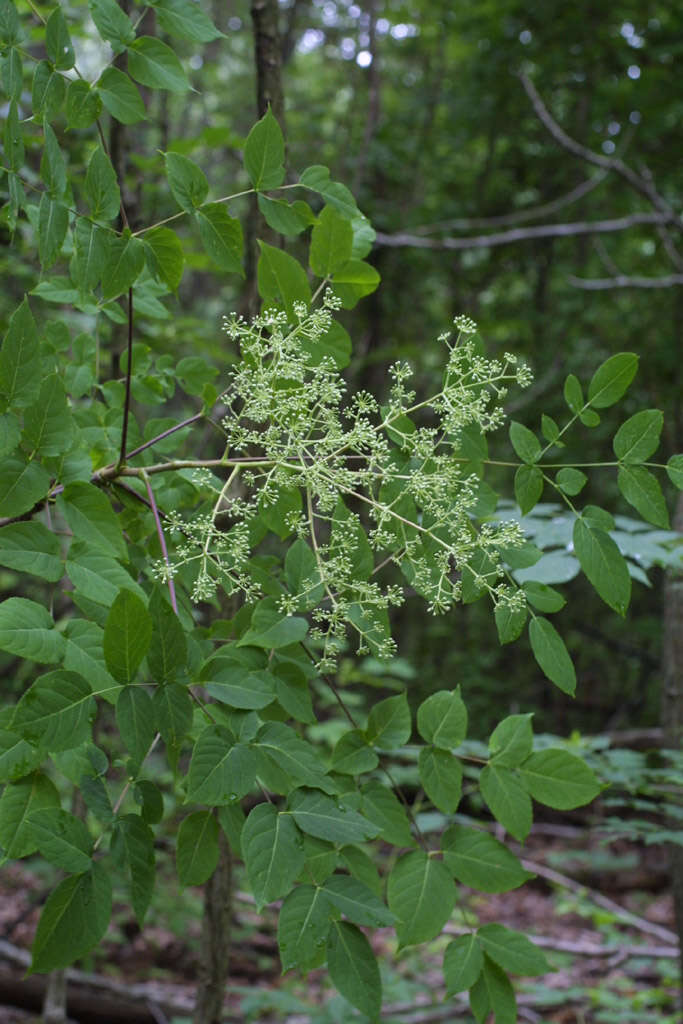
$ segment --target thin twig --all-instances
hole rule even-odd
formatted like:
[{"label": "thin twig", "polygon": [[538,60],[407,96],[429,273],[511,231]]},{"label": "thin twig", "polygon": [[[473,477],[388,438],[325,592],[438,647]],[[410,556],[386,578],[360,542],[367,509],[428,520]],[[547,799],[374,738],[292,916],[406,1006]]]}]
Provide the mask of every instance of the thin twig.
[{"label": "thin twig", "polygon": [[683,274],[672,274],[659,277],[631,276],[623,275],[607,278],[582,278],[572,275],[568,275],[567,280],[571,285],[584,290],[606,290],[630,288],[641,289],[664,289],[683,284]]},{"label": "thin twig", "polygon": [[125,461],[129,460],[136,455],[158,443],[162,440],[180,430],[204,418],[204,413],[200,412],[166,430],[144,443],[125,455]]},{"label": "thin twig", "polygon": [[163,559],[167,569],[167,580],[172,608],[177,616],[178,610],[174,585],[165,537],[157,505],[148,475],[147,475],[143,468],[141,475],[145,484],[152,512],[154,519]]},{"label": "thin twig", "polygon": [[133,342],[133,289],[131,285],[128,290],[128,325],[127,348],[127,360],[122,430],[119,460],[118,465],[122,466],[125,461],[126,455],[128,424],[130,411],[132,364],[133,358],[132,350]]}]

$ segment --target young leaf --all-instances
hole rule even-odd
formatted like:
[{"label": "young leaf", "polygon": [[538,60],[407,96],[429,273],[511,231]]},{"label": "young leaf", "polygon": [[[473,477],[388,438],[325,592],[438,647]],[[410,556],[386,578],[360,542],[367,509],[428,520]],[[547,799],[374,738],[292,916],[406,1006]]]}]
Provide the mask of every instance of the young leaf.
[{"label": "young leaf", "polygon": [[259,209],[267,223],[274,231],[287,237],[295,237],[315,223],[316,218],[308,204],[301,200],[295,202],[291,204],[283,200],[275,200],[259,192],[257,200]]},{"label": "young leaf", "polygon": [[176,853],[176,865],[179,881],[182,886],[201,885],[208,880],[215,870],[220,854],[218,838],[219,834],[218,823],[212,812],[207,810],[193,813],[184,819],[179,826]]},{"label": "young leaf", "polygon": [[542,423],[541,430],[544,438],[551,444],[555,442],[559,436],[560,431],[558,426],[554,419],[544,413],[542,416]]},{"label": "young leaf", "polygon": [[35,323],[26,297],[12,315],[0,352],[0,391],[4,397],[5,407],[22,408],[29,406],[38,398],[41,380],[38,335]]},{"label": "young leaf", "polygon": [[387,896],[389,907],[398,920],[396,930],[400,947],[428,941],[437,936],[450,916],[456,901],[456,888],[445,864],[421,851],[413,851],[402,856],[393,867],[388,879]]},{"label": "young leaf", "polygon": [[71,814],[59,808],[45,808],[31,814],[29,824],[35,841],[40,852],[46,860],[65,871],[72,873],[81,873],[89,870],[92,862],[93,841],[83,821]]},{"label": "young leaf", "polygon": [[613,449],[618,459],[623,463],[632,464],[641,463],[650,457],[656,450],[658,446],[663,425],[663,414],[660,410],[651,409],[638,412],[627,420],[618,430],[613,441]]},{"label": "young leaf", "polygon": [[301,302],[309,307],[311,300],[311,291],[306,272],[298,261],[287,253],[264,242],[259,240],[260,254],[257,267],[258,290],[265,303],[269,305],[275,303],[281,304],[290,318],[295,322],[294,303]]},{"label": "young leaf", "polygon": [[241,223],[235,218],[230,217],[224,205],[217,203],[205,204],[197,213],[200,235],[206,253],[221,270],[237,273],[244,276],[242,264],[243,252],[243,237]]},{"label": "young leaf", "polygon": [[474,985],[481,973],[484,961],[481,946],[475,934],[462,935],[450,942],[445,951],[443,962],[443,971],[447,989],[447,998]]},{"label": "young leaf", "polygon": [[160,27],[165,31],[178,38],[199,43],[205,43],[224,36],[197,4],[191,0],[153,0],[153,4]]},{"label": "young leaf", "polygon": [[377,836],[379,829],[364,817],[340,804],[336,803],[332,798],[318,791],[307,791],[297,788],[288,800],[290,810],[295,822],[302,831],[310,835],[335,843],[343,844],[360,842]]},{"label": "young leaf", "polygon": [[483,768],[480,777],[480,787],[482,795],[495,819],[518,841],[523,842],[530,830],[532,822],[532,808],[531,799],[514,774],[505,767],[491,763]]},{"label": "young leaf", "polygon": [[637,372],[639,357],[633,353],[618,353],[605,361],[595,372],[590,383],[588,393],[588,401],[595,408],[604,408],[615,404],[623,395]]},{"label": "young leaf", "polygon": [[289,547],[285,559],[285,578],[291,594],[299,596],[299,605],[302,611],[317,606],[323,595],[324,591],[316,558],[312,550],[303,538],[299,538]]},{"label": "young leaf", "polygon": [[278,923],[278,942],[283,972],[295,967],[306,970],[318,959],[329,928],[329,921],[333,908],[323,890],[312,885],[306,884],[294,888],[285,899],[281,908]]},{"label": "young leaf", "polygon": [[112,840],[112,851],[123,863],[129,876],[129,886],[130,900],[138,923],[141,928],[154,890],[155,872],[154,837],[152,830],[139,814],[127,814],[118,819]]},{"label": "young leaf", "polygon": [[266,113],[252,128],[247,138],[244,151],[244,165],[252,184],[257,191],[264,191],[277,188],[283,183],[285,175],[284,164],[284,140],[280,126],[269,108]]},{"label": "young leaf", "polygon": [[57,582],[64,573],[64,565],[61,559],[59,543],[55,535],[38,521],[12,523],[0,529],[0,565],[19,571],[35,575],[49,582]]},{"label": "young leaf", "polygon": [[458,689],[451,691],[443,690],[433,694],[421,703],[417,713],[417,726],[420,734],[426,742],[443,749],[449,750],[460,745],[465,738],[467,730],[467,710]]},{"label": "young leaf", "polygon": [[542,617],[534,616],[529,623],[529,638],[535,659],[546,676],[565,693],[574,695],[576,687],[576,675],[574,667],[563,640],[551,622]]},{"label": "young leaf", "polygon": [[477,936],[486,954],[504,970],[527,976],[544,974],[551,969],[542,951],[523,934],[496,923],[482,925],[478,930]]},{"label": "young leaf", "polygon": [[59,808],[59,795],[53,783],[42,772],[36,772],[14,783],[5,786],[0,801],[0,846],[4,858],[8,860],[23,858],[33,853],[37,848],[37,843],[30,823],[32,815],[39,810]]},{"label": "young leaf", "polygon": [[48,898],[43,908],[38,924],[32,949],[32,961],[30,973],[45,973],[67,966],[84,955],[100,941],[107,929],[111,915],[112,900],[111,881],[107,871],[100,863],[94,863],[88,872],[70,877],[61,882]]},{"label": "young leaf", "polygon": [[566,377],[564,388],[564,397],[566,402],[570,409],[574,414],[578,414],[584,405],[584,400],[581,385],[576,376],[571,374]]},{"label": "young leaf", "polygon": [[518,859],[500,842],[487,832],[481,830],[455,825],[447,829],[442,838],[443,855],[445,864],[459,882],[481,892],[494,893],[504,892],[517,888],[526,881],[534,876],[525,871]]},{"label": "young leaf", "polygon": [[525,605],[521,607],[501,603],[496,606],[494,614],[499,640],[502,645],[515,641],[521,634],[527,619],[527,609]]},{"label": "young leaf", "polygon": [[11,597],[0,603],[0,649],[17,656],[41,663],[51,663],[61,661],[65,650],[65,641],[63,636],[54,629],[54,622],[46,608],[27,598]]},{"label": "young leaf", "polygon": [[353,234],[351,223],[339,214],[330,206],[325,205],[311,234],[309,262],[312,270],[319,277],[326,278],[345,265],[351,257]]},{"label": "young leaf", "polygon": [[257,604],[252,616],[250,628],[237,643],[238,648],[245,645],[258,647],[270,650],[301,642],[304,638],[308,630],[308,622],[303,618],[285,615],[278,611],[274,601],[267,598]]},{"label": "young leaf", "polygon": [[522,424],[515,421],[511,421],[509,429],[509,435],[510,441],[518,457],[524,462],[528,464],[535,463],[541,455],[542,449],[539,441],[534,433]]},{"label": "young leaf", "polygon": [[330,977],[338,991],[353,1005],[373,1021],[378,1021],[382,998],[382,987],[378,964],[374,953],[367,939],[355,925],[342,921],[334,921],[330,924],[327,939],[327,958]]},{"label": "young leaf", "polygon": [[552,613],[560,610],[565,606],[566,602],[564,598],[558,591],[544,583],[532,580],[523,582],[522,587],[529,603],[540,611],[547,613]]},{"label": "young leaf", "polygon": [[143,601],[130,590],[121,589],[112,605],[106,621],[103,642],[104,655],[107,667],[115,679],[123,683],[130,683],[135,677],[139,665],[148,650],[151,638],[152,622],[150,615]]},{"label": "young leaf", "polygon": [[272,804],[262,803],[253,808],[246,820],[241,835],[241,844],[249,881],[259,910],[265,905],[287,894],[303,867],[305,860],[302,837],[290,815],[285,812],[278,812]]},{"label": "young leaf", "polygon": [[361,215],[353,196],[346,186],[340,183],[331,181],[329,169],[321,165],[314,165],[303,171],[298,182],[303,186],[322,195],[325,201],[348,219],[352,221]]},{"label": "young leaf", "polygon": [[376,290],[380,282],[379,272],[371,265],[361,260],[355,259],[349,259],[342,267],[334,272],[332,276],[332,285],[334,292],[341,300],[343,308],[348,309],[354,308],[358,301]]},{"label": "young leaf", "polygon": [[199,166],[191,160],[175,152],[166,152],[165,157],[166,173],[171,191],[178,204],[185,212],[193,213],[197,207],[201,206],[206,198],[209,186],[205,175]]},{"label": "young leaf", "polygon": [[669,529],[669,515],[665,500],[659,482],[655,476],[643,466],[639,465],[620,466],[618,473],[618,487],[623,496],[640,514],[644,519],[663,529]]},{"label": "young leaf", "polygon": [[588,479],[585,473],[571,467],[565,467],[556,473],[556,483],[564,493],[573,496],[577,494],[582,490]]},{"label": "young leaf", "polygon": [[532,797],[541,803],[559,810],[568,810],[591,802],[600,792],[601,786],[593,772],[584,761],[564,750],[557,748],[550,748],[532,753],[520,768],[520,778]]},{"label": "young leaf", "polygon": [[575,522],[573,532],[574,550],[583,571],[600,597],[620,615],[624,616],[630,600],[631,590],[631,581],[626,562],[615,543],[603,529],[594,528],[583,518],[578,518]]},{"label": "young leaf", "polygon": [[106,110],[121,123],[126,125],[133,124],[145,119],[146,115],[145,107],[141,96],[137,88],[126,74],[118,68],[108,67],[104,71],[96,83],[97,92]]},{"label": "young leaf", "polygon": [[460,801],[462,790],[462,767],[460,761],[450,751],[430,746],[421,748],[419,755],[418,764],[420,780],[427,796],[438,809],[447,814],[454,813]]},{"label": "young leaf", "polygon": [[543,491],[544,485],[543,473],[539,467],[525,464],[516,469],[514,480],[514,487],[515,499],[520,508],[522,515],[527,515],[535,506],[540,499]]},{"label": "young leaf", "polygon": [[120,207],[120,193],[116,175],[110,160],[101,147],[97,147],[94,151],[88,165],[84,188],[85,197],[90,209],[91,217],[95,220],[111,221],[118,216]]},{"label": "young leaf", "polygon": [[149,36],[142,36],[135,39],[128,47],[128,71],[132,78],[141,84],[153,88],[182,93],[189,89],[189,83],[178,57],[168,46],[159,39]]},{"label": "young leaf", "polygon": [[369,714],[367,727],[365,733],[368,743],[384,749],[394,749],[404,746],[408,741],[412,729],[410,711],[405,692],[394,697],[390,697],[374,705]]}]

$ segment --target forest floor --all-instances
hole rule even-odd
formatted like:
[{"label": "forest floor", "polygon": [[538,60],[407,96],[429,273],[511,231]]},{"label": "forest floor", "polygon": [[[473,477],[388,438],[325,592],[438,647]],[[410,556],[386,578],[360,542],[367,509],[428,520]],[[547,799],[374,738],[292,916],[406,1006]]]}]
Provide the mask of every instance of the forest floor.
[{"label": "forest floor", "polygon": [[[465,996],[445,1000],[441,967],[442,952],[452,937],[471,927],[472,920],[498,922],[524,933],[540,944],[555,970],[542,978],[518,980],[518,1021],[539,1024],[679,1024],[675,1008],[677,967],[672,902],[666,876],[666,852],[662,846],[647,846],[623,840],[605,846],[588,831],[571,825],[537,825],[520,854],[536,879],[515,891],[488,897],[466,891],[444,935],[425,949],[397,952],[392,932],[378,930],[372,938],[382,966],[384,990],[383,1024],[430,1024],[438,1022],[472,1022]],[[120,904],[105,941],[69,980],[69,1019],[85,1024],[189,1024],[198,962],[201,902],[200,890],[179,891],[169,871],[169,881],[152,907],[143,933]],[[255,1021],[294,1024],[343,1024],[348,1020],[365,1021],[328,987],[324,971],[313,971],[304,979],[280,975],[274,912],[257,914],[250,897],[240,892],[236,901],[230,981],[225,1002],[225,1022]],[[37,1019],[46,980],[37,976],[24,980],[24,966],[42,901],[53,884],[30,860],[0,870],[0,1024],[26,1024]]]}]

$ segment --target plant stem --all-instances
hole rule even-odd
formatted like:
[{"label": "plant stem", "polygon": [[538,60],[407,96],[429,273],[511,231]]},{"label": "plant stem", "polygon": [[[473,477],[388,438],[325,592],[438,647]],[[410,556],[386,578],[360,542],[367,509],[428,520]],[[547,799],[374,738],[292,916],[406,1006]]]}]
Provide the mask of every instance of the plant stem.
[{"label": "plant stem", "polygon": [[127,347],[127,359],[124,406],[120,451],[118,463],[119,468],[125,463],[127,442],[128,422],[130,412],[132,361],[133,329],[133,287],[128,288],[128,324]]}]

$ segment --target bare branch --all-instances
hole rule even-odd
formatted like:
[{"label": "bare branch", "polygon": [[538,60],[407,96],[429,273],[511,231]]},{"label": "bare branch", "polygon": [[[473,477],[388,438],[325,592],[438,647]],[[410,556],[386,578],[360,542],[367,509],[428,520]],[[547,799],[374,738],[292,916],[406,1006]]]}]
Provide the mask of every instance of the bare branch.
[{"label": "bare branch", "polygon": [[658,225],[671,220],[671,215],[660,213],[636,213],[628,216],[606,220],[543,225],[518,228],[496,233],[458,238],[433,239],[407,233],[387,234],[378,231],[376,238],[377,244],[395,247],[410,247],[441,250],[461,250],[499,246],[537,238],[566,237],[623,231],[639,225]]},{"label": "bare branch", "polygon": [[608,290],[629,288],[652,289],[670,288],[679,285],[683,285],[683,274],[672,274],[659,277],[631,276],[623,275],[607,278],[581,278],[569,275],[567,279],[573,286],[586,290]]}]

